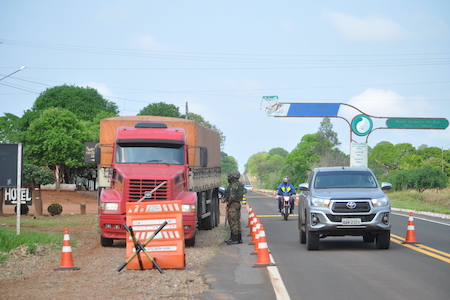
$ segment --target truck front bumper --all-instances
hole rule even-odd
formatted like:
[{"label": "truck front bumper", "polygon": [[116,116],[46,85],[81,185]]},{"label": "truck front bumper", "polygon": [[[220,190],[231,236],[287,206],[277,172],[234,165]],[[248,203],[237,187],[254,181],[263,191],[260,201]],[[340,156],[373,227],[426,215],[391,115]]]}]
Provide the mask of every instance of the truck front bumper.
[{"label": "truck front bumper", "polygon": [[126,215],[99,215],[99,223],[101,234],[104,238],[119,239],[126,239],[126,232],[122,225],[122,224],[126,224]]}]

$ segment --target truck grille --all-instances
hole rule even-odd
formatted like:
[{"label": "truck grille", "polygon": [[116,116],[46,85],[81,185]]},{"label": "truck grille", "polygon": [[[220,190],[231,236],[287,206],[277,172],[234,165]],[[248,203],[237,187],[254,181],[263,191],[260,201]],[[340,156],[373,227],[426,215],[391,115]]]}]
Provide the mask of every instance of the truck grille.
[{"label": "truck grille", "polygon": [[[129,202],[137,201],[144,197],[146,191],[150,192],[151,191],[163,182],[163,180],[150,180],[130,179],[127,186],[127,191],[128,195],[127,196]],[[167,183],[160,187],[155,191],[152,194],[151,200],[167,200],[168,190]]]},{"label": "truck grille", "polygon": [[[353,213],[370,212],[371,208],[371,207],[368,201],[342,201],[338,202],[335,202],[332,207],[332,211],[336,213]],[[356,205],[354,208],[350,208],[347,204],[352,202]]]}]

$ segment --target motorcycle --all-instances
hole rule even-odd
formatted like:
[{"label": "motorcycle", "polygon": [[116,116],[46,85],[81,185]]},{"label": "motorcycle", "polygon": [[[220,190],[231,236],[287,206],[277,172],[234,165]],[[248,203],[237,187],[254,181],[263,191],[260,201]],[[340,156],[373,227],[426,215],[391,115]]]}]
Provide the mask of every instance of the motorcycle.
[{"label": "motorcycle", "polygon": [[291,194],[287,193],[282,193],[284,194],[279,197],[281,197],[280,201],[282,201],[282,206],[281,213],[283,216],[285,221],[287,221],[290,213],[291,207],[292,204],[293,206],[293,197]]}]

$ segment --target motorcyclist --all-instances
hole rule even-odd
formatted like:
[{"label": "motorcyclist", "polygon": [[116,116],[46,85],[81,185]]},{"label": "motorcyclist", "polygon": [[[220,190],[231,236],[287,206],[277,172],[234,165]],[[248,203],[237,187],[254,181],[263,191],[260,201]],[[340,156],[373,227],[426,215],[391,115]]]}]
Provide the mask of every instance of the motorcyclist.
[{"label": "motorcyclist", "polygon": [[294,206],[294,196],[292,196],[296,194],[296,191],[294,187],[290,182],[290,177],[286,176],[285,176],[282,183],[278,186],[277,196],[279,212],[283,214],[283,198],[282,200],[283,195],[287,194],[291,196],[290,203],[290,214],[294,213],[293,212]]}]

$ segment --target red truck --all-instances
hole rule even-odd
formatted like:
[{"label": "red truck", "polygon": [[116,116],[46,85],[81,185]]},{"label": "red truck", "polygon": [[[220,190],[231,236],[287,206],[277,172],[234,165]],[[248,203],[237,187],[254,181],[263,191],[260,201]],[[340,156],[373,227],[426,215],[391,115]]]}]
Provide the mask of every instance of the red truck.
[{"label": "red truck", "polygon": [[100,141],[96,149],[96,161],[98,165],[99,199],[99,222],[102,246],[112,246],[114,239],[125,239],[126,231],[122,226],[126,221],[126,202],[140,202],[175,200],[182,200],[184,236],[186,246],[194,246],[196,230],[209,230],[219,225],[219,200],[218,189],[221,185],[220,150],[220,137],[219,133],[186,119],[150,116],[130,116],[104,119],[100,121]]}]

